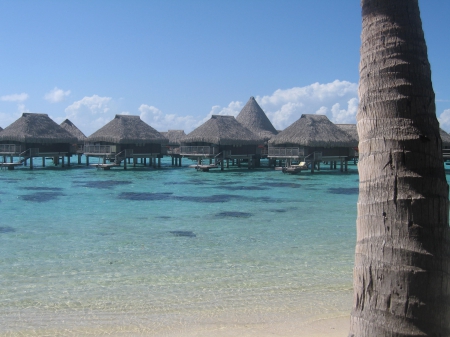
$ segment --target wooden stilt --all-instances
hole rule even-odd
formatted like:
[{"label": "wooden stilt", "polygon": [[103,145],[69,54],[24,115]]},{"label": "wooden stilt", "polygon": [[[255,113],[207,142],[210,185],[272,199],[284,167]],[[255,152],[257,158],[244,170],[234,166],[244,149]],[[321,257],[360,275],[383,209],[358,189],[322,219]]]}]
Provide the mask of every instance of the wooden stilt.
[{"label": "wooden stilt", "polygon": [[42,166],[45,167],[45,157],[42,157]]}]

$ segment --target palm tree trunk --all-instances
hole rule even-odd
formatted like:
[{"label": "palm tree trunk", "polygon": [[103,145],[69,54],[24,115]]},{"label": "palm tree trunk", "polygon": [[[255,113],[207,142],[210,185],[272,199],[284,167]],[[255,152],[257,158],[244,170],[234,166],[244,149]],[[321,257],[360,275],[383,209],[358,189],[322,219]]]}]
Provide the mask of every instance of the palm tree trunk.
[{"label": "palm tree trunk", "polygon": [[360,100],[357,123],[359,137],[359,163],[360,185],[359,192],[354,277],[354,299],[349,336],[391,336],[450,336],[450,237],[448,221],[448,191],[441,150],[441,141],[435,111],[434,94],[431,81],[431,73],[417,0],[362,0],[362,23],[359,96]]}]

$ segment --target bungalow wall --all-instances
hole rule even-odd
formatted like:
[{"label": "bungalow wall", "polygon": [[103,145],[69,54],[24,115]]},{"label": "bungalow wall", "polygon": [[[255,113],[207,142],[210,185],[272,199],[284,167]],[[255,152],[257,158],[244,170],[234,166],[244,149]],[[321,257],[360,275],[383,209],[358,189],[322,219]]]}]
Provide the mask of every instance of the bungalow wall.
[{"label": "bungalow wall", "polygon": [[258,146],[256,145],[220,145],[203,142],[193,142],[189,143],[184,143],[180,146],[208,146],[215,149],[210,151],[211,154],[217,154],[223,151],[228,151],[233,155],[253,155],[257,153],[258,153]]},{"label": "bungalow wall", "polygon": [[316,152],[321,152],[323,157],[346,157],[350,156],[350,150],[352,150],[348,147],[335,147],[331,148],[319,147],[305,147],[305,152],[306,154],[310,154]]},{"label": "bungalow wall", "polygon": [[220,150],[223,151],[230,151],[232,156],[233,155],[253,155],[257,153],[257,146],[255,145],[222,145],[224,146],[220,146]]},{"label": "bungalow wall", "polygon": [[161,144],[117,144],[117,151],[120,152],[124,150],[129,149],[133,150],[134,155],[135,154],[141,154],[158,153],[158,154],[162,153],[162,148]]},{"label": "bungalow wall", "polygon": [[66,143],[23,143],[15,141],[1,141],[0,144],[10,144],[19,145],[25,150],[32,148],[38,148],[40,152],[44,153],[53,152],[59,152],[74,153],[74,149],[77,149],[72,146],[72,144]]},{"label": "bungalow wall", "polygon": [[321,152],[322,156],[335,157],[349,157],[354,156],[354,152],[353,148],[347,147],[309,147],[307,146],[303,147],[296,144],[284,144],[280,145],[274,146],[274,148],[299,148],[301,153],[304,148],[304,155],[306,156],[315,152]]}]

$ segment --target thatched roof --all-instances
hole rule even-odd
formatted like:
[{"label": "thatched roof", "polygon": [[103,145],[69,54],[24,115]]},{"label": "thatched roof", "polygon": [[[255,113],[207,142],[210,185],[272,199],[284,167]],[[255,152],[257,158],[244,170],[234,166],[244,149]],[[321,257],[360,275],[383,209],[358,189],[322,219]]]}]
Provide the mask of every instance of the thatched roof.
[{"label": "thatched roof", "polygon": [[256,145],[261,144],[265,141],[262,137],[256,135],[237,121],[234,116],[212,115],[210,120],[209,120],[191,132],[180,141],[184,144],[189,143],[200,142],[223,145]]},{"label": "thatched roof", "polygon": [[106,142],[118,144],[132,144],[136,143],[153,144],[168,144],[168,139],[145,122],[141,120],[139,116],[127,115],[116,115],[114,119],[88,137],[87,137],[86,142]]},{"label": "thatched roof", "polygon": [[439,129],[442,142],[442,146],[446,147],[450,147],[450,134],[447,133],[447,132],[440,128],[441,129]]},{"label": "thatched roof", "polygon": [[239,114],[236,118],[237,121],[257,135],[258,135],[267,140],[278,134],[277,130],[274,127],[264,112],[253,97],[250,98]]},{"label": "thatched roof", "polygon": [[66,119],[59,125],[66,130],[75,137],[77,138],[79,143],[83,143],[87,137],[68,119]]},{"label": "thatched roof", "polygon": [[286,144],[313,147],[349,147],[358,146],[358,141],[342,130],[330,121],[325,115],[303,114],[299,119],[290,126],[276,136],[269,140],[269,144],[273,146],[288,145]]},{"label": "thatched roof", "polygon": [[349,134],[351,136],[358,141],[359,141],[359,137],[358,135],[357,128],[356,124],[334,124],[337,126],[342,130]]},{"label": "thatched roof", "polygon": [[2,129],[4,128],[0,127],[0,131],[4,130]]},{"label": "thatched roof", "polygon": [[0,141],[12,141],[24,143],[76,143],[77,139],[50,118],[49,118],[47,114],[27,113],[23,113],[21,117],[3,130],[0,134]]},{"label": "thatched roof", "polygon": [[181,143],[181,139],[186,136],[184,130],[169,130],[166,132],[161,132],[169,141],[168,145],[180,145]]}]

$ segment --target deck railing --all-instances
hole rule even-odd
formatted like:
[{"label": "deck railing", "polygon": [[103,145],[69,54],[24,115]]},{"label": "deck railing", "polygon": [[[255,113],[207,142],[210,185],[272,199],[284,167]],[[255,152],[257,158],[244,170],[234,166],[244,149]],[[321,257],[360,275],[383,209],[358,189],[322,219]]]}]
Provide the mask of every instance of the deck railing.
[{"label": "deck railing", "polygon": [[271,157],[295,157],[304,156],[304,148],[291,148],[273,147],[269,147],[268,150],[268,156]]},{"label": "deck railing", "polygon": [[84,153],[87,154],[115,154],[116,152],[116,145],[91,145],[87,144],[89,145],[84,145]]},{"label": "deck railing", "polygon": [[199,155],[215,155],[219,153],[219,149],[217,147],[211,146],[181,146],[180,149],[180,154],[183,155],[194,155],[192,156]]},{"label": "deck railing", "polygon": [[8,144],[0,144],[0,153],[7,154],[17,154],[23,152],[25,149],[26,148],[22,145]]}]

